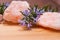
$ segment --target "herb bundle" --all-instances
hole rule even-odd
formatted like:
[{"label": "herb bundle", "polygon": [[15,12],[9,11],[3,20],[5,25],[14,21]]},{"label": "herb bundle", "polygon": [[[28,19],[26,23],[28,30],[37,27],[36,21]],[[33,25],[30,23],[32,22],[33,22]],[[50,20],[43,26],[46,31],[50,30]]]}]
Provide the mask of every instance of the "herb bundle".
[{"label": "herb bundle", "polygon": [[41,8],[38,8],[38,5],[34,5],[34,7],[32,7],[29,9],[28,10],[20,11],[24,16],[25,17],[21,20],[18,20],[18,21],[22,26],[26,26],[26,28],[31,29],[31,27],[33,24],[37,24],[36,23],[38,19],[38,17],[39,19],[41,14],[42,16],[44,12],[57,12],[58,11],[57,8],[55,9],[56,8],[52,9],[51,6],[48,5]]}]

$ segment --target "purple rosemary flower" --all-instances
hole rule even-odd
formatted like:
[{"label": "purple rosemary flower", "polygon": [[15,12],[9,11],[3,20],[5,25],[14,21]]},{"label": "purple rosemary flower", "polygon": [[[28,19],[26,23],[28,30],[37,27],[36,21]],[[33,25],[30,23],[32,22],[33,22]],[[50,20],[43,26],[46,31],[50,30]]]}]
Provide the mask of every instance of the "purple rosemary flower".
[{"label": "purple rosemary flower", "polygon": [[7,7],[8,7],[10,3],[6,2],[5,5]]},{"label": "purple rosemary flower", "polygon": [[9,3],[7,1],[4,5],[4,9],[6,9],[9,5]]},{"label": "purple rosemary flower", "polygon": [[26,26],[25,21],[26,20],[18,20],[18,24],[19,22],[22,26]]},{"label": "purple rosemary flower", "polygon": [[30,12],[29,10],[24,10],[23,13],[24,15],[29,16]]},{"label": "purple rosemary flower", "polygon": [[33,21],[35,25],[37,21],[40,17],[40,15],[37,15],[37,17],[33,19],[35,20]]},{"label": "purple rosemary flower", "polygon": [[40,12],[40,13],[44,13],[45,12],[43,8]]},{"label": "purple rosemary flower", "polygon": [[28,29],[30,29],[32,25],[33,24],[28,23],[27,25]]},{"label": "purple rosemary flower", "polygon": [[33,11],[36,12],[37,10],[36,6],[35,8],[34,6]]},{"label": "purple rosemary flower", "polygon": [[39,15],[42,13],[38,11],[37,12],[36,10],[36,14]]},{"label": "purple rosemary flower", "polygon": [[42,10],[37,10],[36,13],[37,15],[41,15],[45,12],[43,8]]}]

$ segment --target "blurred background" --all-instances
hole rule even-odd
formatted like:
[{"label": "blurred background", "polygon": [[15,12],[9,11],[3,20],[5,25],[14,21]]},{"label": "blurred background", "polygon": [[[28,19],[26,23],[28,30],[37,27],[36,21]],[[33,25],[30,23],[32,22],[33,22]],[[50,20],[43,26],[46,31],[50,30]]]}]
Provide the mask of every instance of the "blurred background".
[{"label": "blurred background", "polygon": [[[53,8],[57,7],[60,12],[60,0],[20,0],[22,1],[27,1],[32,7],[35,3],[36,4],[40,5],[38,6],[41,7],[48,4],[52,6],[52,8]],[[13,0],[0,0],[0,3],[4,3],[9,2],[10,4],[11,1],[15,1]],[[19,1],[19,0],[15,0],[18,1]]]}]

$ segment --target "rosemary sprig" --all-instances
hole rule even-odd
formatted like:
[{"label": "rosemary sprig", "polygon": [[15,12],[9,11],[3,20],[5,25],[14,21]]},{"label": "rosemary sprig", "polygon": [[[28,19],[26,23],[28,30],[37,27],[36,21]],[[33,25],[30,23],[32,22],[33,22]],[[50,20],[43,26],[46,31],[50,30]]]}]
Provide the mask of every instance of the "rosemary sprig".
[{"label": "rosemary sprig", "polygon": [[3,4],[0,4],[0,14],[4,15],[3,14],[5,9],[4,8],[5,4],[4,6],[4,2]]},{"label": "rosemary sprig", "polygon": [[[41,8],[38,8],[38,5],[34,5],[34,7],[31,7],[31,8],[22,12],[21,12],[25,16],[23,19],[18,22],[21,24],[27,27],[27,28],[30,29],[30,27],[32,26],[33,23],[36,24],[38,18],[40,18],[41,13],[43,15],[44,12],[57,12],[57,10],[56,10],[57,8],[56,9],[52,9],[50,5],[47,5]],[[21,22],[22,21],[22,22]]]},{"label": "rosemary sprig", "polygon": [[5,10],[8,6],[7,4],[9,3],[5,4],[3,3],[1,4],[0,5],[0,14],[2,14],[2,16]]}]

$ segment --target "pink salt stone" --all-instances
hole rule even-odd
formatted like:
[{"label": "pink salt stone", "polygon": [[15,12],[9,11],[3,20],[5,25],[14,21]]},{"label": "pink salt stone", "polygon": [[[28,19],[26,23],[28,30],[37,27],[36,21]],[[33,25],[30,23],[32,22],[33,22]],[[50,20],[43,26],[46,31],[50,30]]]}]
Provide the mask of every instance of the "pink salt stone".
[{"label": "pink salt stone", "polygon": [[12,1],[8,8],[5,10],[3,17],[4,20],[13,22],[14,23],[18,23],[18,19],[22,19],[23,17],[23,16],[20,11],[28,10],[29,6],[29,4],[25,1]]},{"label": "pink salt stone", "polygon": [[54,12],[45,12],[45,14],[44,12],[42,16],[39,17],[41,18],[39,18],[37,23],[42,26],[45,27],[54,28],[52,29],[60,30],[60,13]]}]

